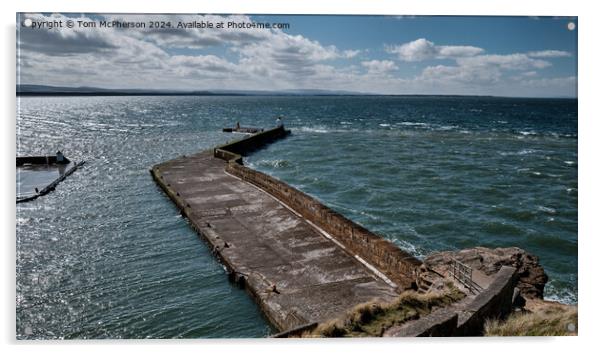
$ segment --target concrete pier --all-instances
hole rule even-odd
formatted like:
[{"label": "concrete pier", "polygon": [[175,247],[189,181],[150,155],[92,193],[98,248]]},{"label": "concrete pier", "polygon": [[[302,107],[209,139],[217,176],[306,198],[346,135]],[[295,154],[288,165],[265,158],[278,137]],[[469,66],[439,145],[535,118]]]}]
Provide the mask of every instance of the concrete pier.
[{"label": "concrete pier", "polygon": [[151,171],[153,178],[208,243],[227,270],[231,279],[248,290],[260,306],[268,319],[279,332],[335,318],[356,305],[373,299],[392,300],[404,289],[414,285],[414,271],[420,262],[391,243],[357,225],[303,193],[276,179],[243,166],[241,156],[274,140],[286,136],[286,132],[281,126],[214,149],[179,158],[154,166]]}]

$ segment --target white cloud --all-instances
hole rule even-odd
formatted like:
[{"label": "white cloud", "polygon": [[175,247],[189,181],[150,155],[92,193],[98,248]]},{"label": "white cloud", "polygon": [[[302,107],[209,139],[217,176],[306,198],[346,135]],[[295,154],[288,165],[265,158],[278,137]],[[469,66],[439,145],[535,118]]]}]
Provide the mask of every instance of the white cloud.
[{"label": "white cloud", "polygon": [[[173,28],[156,28],[152,29],[148,28],[142,31],[136,31],[124,30],[124,35],[131,35],[141,40],[148,41],[165,48],[180,48],[197,49],[223,45],[239,45],[254,42],[262,41],[268,39],[272,34],[270,30],[255,28],[235,29],[237,28],[209,28],[197,29],[193,28],[187,29],[174,28],[178,23],[189,24],[200,23],[202,22],[216,24],[222,22],[249,22],[253,21],[247,16],[241,15],[231,15],[227,16],[213,15],[175,15],[147,14],[143,16],[145,21],[162,22],[168,21],[172,24]],[[133,14],[106,15],[108,21],[130,21],[135,22],[141,20],[141,16]]]},{"label": "white cloud", "polygon": [[[107,28],[99,29],[86,29],[77,27],[73,29],[51,30],[36,30],[19,27],[20,47],[21,82],[28,83],[95,85],[113,87],[135,87],[140,85],[141,79],[167,82],[168,88],[178,88],[184,83],[196,82],[199,88],[265,88],[265,80],[269,79],[273,88],[288,88],[303,84],[311,84],[312,80],[324,79],[328,72],[332,74],[337,71],[323,63],[334,60],[354,58],[361,50],[340,50],[332,45],[325,45],[300,35],[291,35],[279,30],[267,29],[163,29],[159,30]],[[173,24],[180,22],[252,22],[248,16],[186,15],[160,15],[108,15],[104,17],[109,21],[169,21]],[[199,51],[210,47],[222,47],[235,55],[228,60],[225,56],[169,53],[174,48]],[[26,17],[42,20],[74,20],[91,21],[91,18],[81,17],[75,19],[60,15],[30,14]]]},{"label": "white cloud", "polygon": [[502,76],[501,72],[498,70],[493,70],[486,67],[452,66],[438,65],[436,66],[430,66],[425,68],[419,78],[420,79],[428,82],[451,83],[455,82],[460,83],[476,85],[482,85],[495,83],[499,81]]},{"label": "white cloud", "polygon": [[[437,45],[423,38],[395,47],[386,49],[402,61],[371,59],[367,49],[341,49],[301,35],[292,35],[280,30],[253,29],[237,30],[183,30],[87,29],[33,30],[19,27],[19,51],[20,83],[118,88],[158,88],[196,90],[205,89],[264,89],[313,88],[401,94],[500,94],[528,92],[527,88],[540,92],[548,92],[547,84],[557,92],[570,92],[574,80],[563,78],[542,80],[537,71],[552,64],[541,59],[566,56],[564,52],[552,50],[504,55],[484,55],[481,47]],[[252,21],[248,16],[188,15],[107,15],[107,20],[146,21],[152,20],[191,21]],[[401,77],[400,72],[407,72],[408,63],[428,59],[451,59],[455,64],[427,66],[421,73]],[[34,14],[36,18],[58,19],[67,20],[66,16]],[[80,20],[92,20],[81,16]]]},{"label": "white cloud", "polygon": [[525,71],[530,70],[528,75],[536,75],[535,69],[542,69],[551,65],[549,62],[531,58],[524,54],[518,54],[498,55],[481,55],[470,57],[456,59],[456,65],[445,65],[429,66],[425,68],[420,76],[420,78],[430,82],[457,82],[467,84],[484,85],[497,83],[504,78],[504,71]]},{"label": "white cloud", "polygon": [[570,57],[572,56],[570,52],[557,50],[545,50],[543,51],[535,51],[527,53],[528,56],[536,58],[545,58],[564,57]]},{"label": "white cloud", "polygon": [[[537,71],[552,66],[550,62],[542,59],[549,58],[571,56],[568,52],[556,50],[535,51],[526,53],[500,54],[485,54],[482,48],[471,46],[438,45],[424,38],[420,38],[411,42],[396,46],[386,48],[387,52],[395,54],[400,61],[409,62],[415,62],[438,59],[452,59],[456,64],[444,65],[430,65],[423,69],[421,73],[414,78],[414,83],[417,87],[421,84],[430,85],[435,89],[445,89],[476,93],[480,94],[485,90],[494,90],[498,87],[508,87],[512,85],[530,86],[534,87],[535,82],[544,82],[533,79],[538,75]],[[518,72],[518,75],[511,76],[509,72]],[[559,80],[558,84],[567,81]]]},{"label": "white cloud", "polygon": [[398,68],[393,61],[387,60],[372,60],[368,61],[362,61],[361,64],[363,66],[367,69],[369,74],[379,74],[377,75],[388,73],[393,71],[398,70]]},{"label": "white cloud", "polygon": [[397,54],[399,60],[411,62],[433,59],[450,59],[473,56],[482,53],[484,49],[472,46],[442,46],[436,45],[432,42],[427,40],[424,37],[410,42],[396,46],[390,46],[386,48],[386,51],[392,54]]},{"label": "white cloud", "polygon": [[344,52],[343,50],[342,56],[345,58],[352,58],[358,55],[361,51],[362,50],[345,50]]},{"label": "white cloud", "polygon": [[168,63],[171,70],[176,76],[183,77],[188,79],[193,78],[200,79],[232,77],[241,73],[238,66],[214,55],[205,55],[193,56],[177,55],[169,58]]},{"label": "white cloud", "polygon": [[576,91],[577,85],[577,78],[574,76],[569,76],[567,77],[543,78],[529,80],[522,82],[526,86],[540,88],[558,88],[562,89],[563,88],[570,87]]},{"label": "white cloud", "polygon": [[515,53],[516,54],[498,55],[482,55],[464,58],[459,58],[455,61],[461,66],[483,67],[498,68],[508,70],[517,70],[542,69],[551,66],[551,63],[546,61],[532,58],[525,54]]},{"label": "white cloud", "polygon": [[[110,51],[117,48],[117,44],[113,42],[118,39],[105,32],[91,30],[75,27],[71,29],[64,27],[56,27],[52,29],[37,29],[22,27],[18,26],[18,31],[20,46],[22,50],[48,54],[58,56],[78,55],[84,53],[97,53]],[[30,18],[48,21],[65,21],[69,19],[65,15],[55,14],[44,16],[40,14],[33,14],[27,17]],[[70,19],[75,21],[91,20],[88,18],[80,16]]]}]

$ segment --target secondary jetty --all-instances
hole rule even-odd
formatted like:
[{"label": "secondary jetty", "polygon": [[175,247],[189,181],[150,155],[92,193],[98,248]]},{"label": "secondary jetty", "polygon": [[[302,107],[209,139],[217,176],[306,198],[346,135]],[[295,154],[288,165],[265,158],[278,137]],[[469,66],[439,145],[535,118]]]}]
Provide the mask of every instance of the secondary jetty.
[{"label": "secondary jetty", "polygon": [[76,162],[69,159],[62,154],[59,150],[56,155],[42,156],[28,156],[16,157],[16,172],[17,190],[16,203],[32,201],[39,197],[47,194],[55,189],[59,183],[63,181],[85,163],[85,161]]},{"label": "secondary jetty", "polygon": [[227,270],[230,279],[251,294],[268,320],[279,333],[274,337],[349,336],[365,335],[388,336],[438,336],[481,335],[486,319],[504,317],[514,309],[522,293],[540,297],[547,278],[536,257],[516,248],[490,250],[482,248],[451,253],[434,254],[421,261],[392,243],[355,223],[308,195],[277,179],[243,165],[243,156],[272,142],[286,137],[290,133],[282,125],[209,150],[178,158],[153,166],[150,171],[155,181],[208,244]]}]

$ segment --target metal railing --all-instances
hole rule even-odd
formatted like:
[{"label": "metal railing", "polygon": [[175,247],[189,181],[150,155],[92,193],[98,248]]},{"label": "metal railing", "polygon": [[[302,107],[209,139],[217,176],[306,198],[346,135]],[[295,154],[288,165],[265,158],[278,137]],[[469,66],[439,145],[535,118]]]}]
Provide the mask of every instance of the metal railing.
[{"label": "metal railing", "polygon": [[469,289],[470,292],[474,294],[479,293],[483,288],[472,280],[472,273],[473,269],[459,261],[454,259],[451,266],[450,272],[454,279]]}]

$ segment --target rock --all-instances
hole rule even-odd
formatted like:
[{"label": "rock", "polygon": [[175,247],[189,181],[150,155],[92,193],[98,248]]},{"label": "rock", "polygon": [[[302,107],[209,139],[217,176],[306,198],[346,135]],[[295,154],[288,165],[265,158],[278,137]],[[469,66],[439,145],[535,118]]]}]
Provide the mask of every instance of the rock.
[{"label": "rock", "polygon": [[524,309],[529,312],[536,313],[540,312],[561,311],[565,311],[571,308],[577,308],[577,305],[573,305],[565,304],[557,302],[540,299],[528,299],[525,304]]},{"label": "rock", "polygon": [[494,274],[503,266],[511,266],[517,268],[517,273],[519,277],[517,287],[524,298],[543,298],[543,291],[548,278],[543,268],[539,263],[538,257],[529,253],[522,249],[516,247],[500,248],[493,249],[482,247],[476,247],[457,251],[436,252],[424,258],[424,265],[428,268],[444,275],[454,259],[483,272],[488,275]]}]

